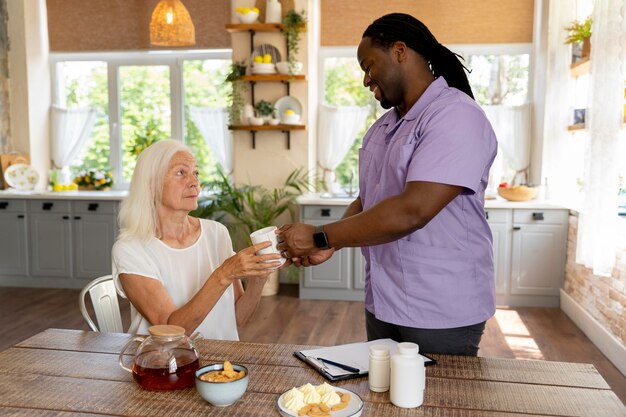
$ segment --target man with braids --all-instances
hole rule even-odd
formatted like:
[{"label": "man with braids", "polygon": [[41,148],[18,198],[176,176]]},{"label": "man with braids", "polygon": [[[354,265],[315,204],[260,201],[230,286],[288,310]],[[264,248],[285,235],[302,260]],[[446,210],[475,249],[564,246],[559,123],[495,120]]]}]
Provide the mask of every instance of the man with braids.
[{"label": "man with braids", "polygon": [[364,72],[363,85],[370,89],[383,108],[390,109],[373,124],[364,138],[359,157],[359,196],[350,204],[341,220],[319,227],[303,224],[286,225],[281,228],[278,248],[297,265],[317,265],[330,258],[335,250],[345,247],[361,247],[366,261],[365,320],[368,340],[387,338],[418,343],[422,352],[476,356],[486,320],[495,314],[495,292],[491,233],[484,214],[484,195],[490,167],[496,155],[497,141],[491,126],[482,110],[475,102],[462,64],[455,54],[439,43],[424,24],[410,15],[395,13],[378,18],[365,30],[357,52],[359,64]]}]

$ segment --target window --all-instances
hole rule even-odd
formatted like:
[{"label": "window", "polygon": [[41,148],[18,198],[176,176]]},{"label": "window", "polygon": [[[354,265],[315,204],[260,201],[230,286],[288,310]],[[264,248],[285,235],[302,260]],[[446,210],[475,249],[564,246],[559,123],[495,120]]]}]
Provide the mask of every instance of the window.
[{"label": "window", "polygon": [[181,139],[191,148],[199,163],[201,181],[213,180],[217,170],[217,164],[211,151],[189,117],[188,106],[227,107],[229,83],[223,83],[231,61],[229,50],[208,51],[115,53],[97,53],[53,54],[53,99],[55,104],[69,108],[94,107],[98,113],[96,124],[86,145],[72,163],[71,168],[74,173],[86,168],[112,169],[117,188],[127,188],[139,153],[154,141],[168,138]]},{"label": "window", "polygon": [[[481,106],[490,105],[505,105],[516,106],[528,102],[530,44],[518,44],[516,45],[465,45],[448,47],[453,51],[464,57],[466,66],[473,71],[467,76],[477,101]],[[361,144],[361,140],[367,129],[384,111],[368,89],[363,87],[363,73],[358,64],[356,56],[356,47],[338,48],[323,47],[320,51],[320,71],[324,82],[319,95],[326,104],[335,105],[371,105],[373,110],[366,124],[367,128],[362,131],[344,160],[336,170],[336,174],[342,186],[345,187],[351,173],[356,173],[358,168],[358,150]],[[496,185],[502,181],[508,181],[515,173],[500,152],[494,162],[492,180]]]}]

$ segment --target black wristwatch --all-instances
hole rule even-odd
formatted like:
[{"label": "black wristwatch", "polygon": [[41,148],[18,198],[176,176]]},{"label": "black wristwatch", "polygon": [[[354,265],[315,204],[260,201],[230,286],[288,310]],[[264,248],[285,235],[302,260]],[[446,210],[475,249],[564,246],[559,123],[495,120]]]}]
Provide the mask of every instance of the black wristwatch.
[{"label": "black wristwatch", "polygon": [[320,249],[329,249],[328,239],[326,234],[323,229],[323,225],[321,225],[316,227],[315,233],[313,234],[313,238],[315,246]]}]

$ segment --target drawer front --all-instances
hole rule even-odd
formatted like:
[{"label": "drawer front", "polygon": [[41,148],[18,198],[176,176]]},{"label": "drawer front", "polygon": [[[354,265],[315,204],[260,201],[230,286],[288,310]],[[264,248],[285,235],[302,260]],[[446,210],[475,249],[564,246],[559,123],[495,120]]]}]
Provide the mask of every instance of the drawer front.
[{"label": "drawer front", "polygon": [[84,201],[74,201],[73,204],[74,213],[79,214],[116,214],[116,202],[110,201],[90,201],[86,200]]},{"label": "drawer front", "polygon": [[493,223],[506,223],[508,220],[510,210],[506,209],[485,209],[485,216],[488,222]]},{"label": "drawer front", "polygon": [[310,220],[336,220],[341,219],[346,209],[346,206],[323,206],[304,206],[303,215],[303,221]]},{"label": "drawer front", "polygon": [[514,209],[513,218],[514,223],[533,224],[566,224],[568,221],[568,210],[561,210],[523,209],[524,210]]},{"label": "drawer front", "polygon": [[29,200],[28,203],[29,212],[34,213],[70,213],[70,201],[62,200]]},{"label": "drawer front", "polygon": [[0,200],[0,213],[7,212],[24,212],[26,209],[26,204],[25,200],[20,200],[6,199],[4,200]]}]

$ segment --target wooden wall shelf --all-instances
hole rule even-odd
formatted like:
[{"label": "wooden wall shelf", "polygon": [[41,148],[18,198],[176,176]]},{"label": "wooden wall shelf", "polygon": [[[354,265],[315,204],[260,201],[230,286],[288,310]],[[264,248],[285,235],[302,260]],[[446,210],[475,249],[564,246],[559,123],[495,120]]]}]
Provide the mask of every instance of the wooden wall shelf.
[{"label": "wooden wall shelf", "polygon": [[306,130],[306,125],[284,124],[277,125],[230,125],[227,127],[231,130],[248,131],[252,134],[252,149],[256,149],[256,133],[262,131],[281,131],[286,134],[287,144],[287,149],[290,149],[290,134],[292,130]]},{"label": "wooden wall shelf", "polygon": [[585,129],[585,124],[573,124],[575,125],[570,125],[567,127],[568,131],[582,130]]},{"label": "wooden wall shelf", "polygon": [[283,24],[265,23],[254,23],[250,24],[226,24],[226,30],[231,33],[251,31],[252,32],[280,32],[283,28]]},{"label": "wooden wall shelf", "polygon": [[589,57],[585,57],[575,63],[571,64],[570,68],[570,72],[571,76],[575,78],[586,74],[590,73],[590,61]]},{"label": "wooden wall shelf", "polygon": [[250,82],[281,82],[302,81],[306,80],[306,76],[302,74],[298,75],[280,74],[273,74],[261,75],[256,74],[252,75],[244,75],[242,78],[243,81]]}]

